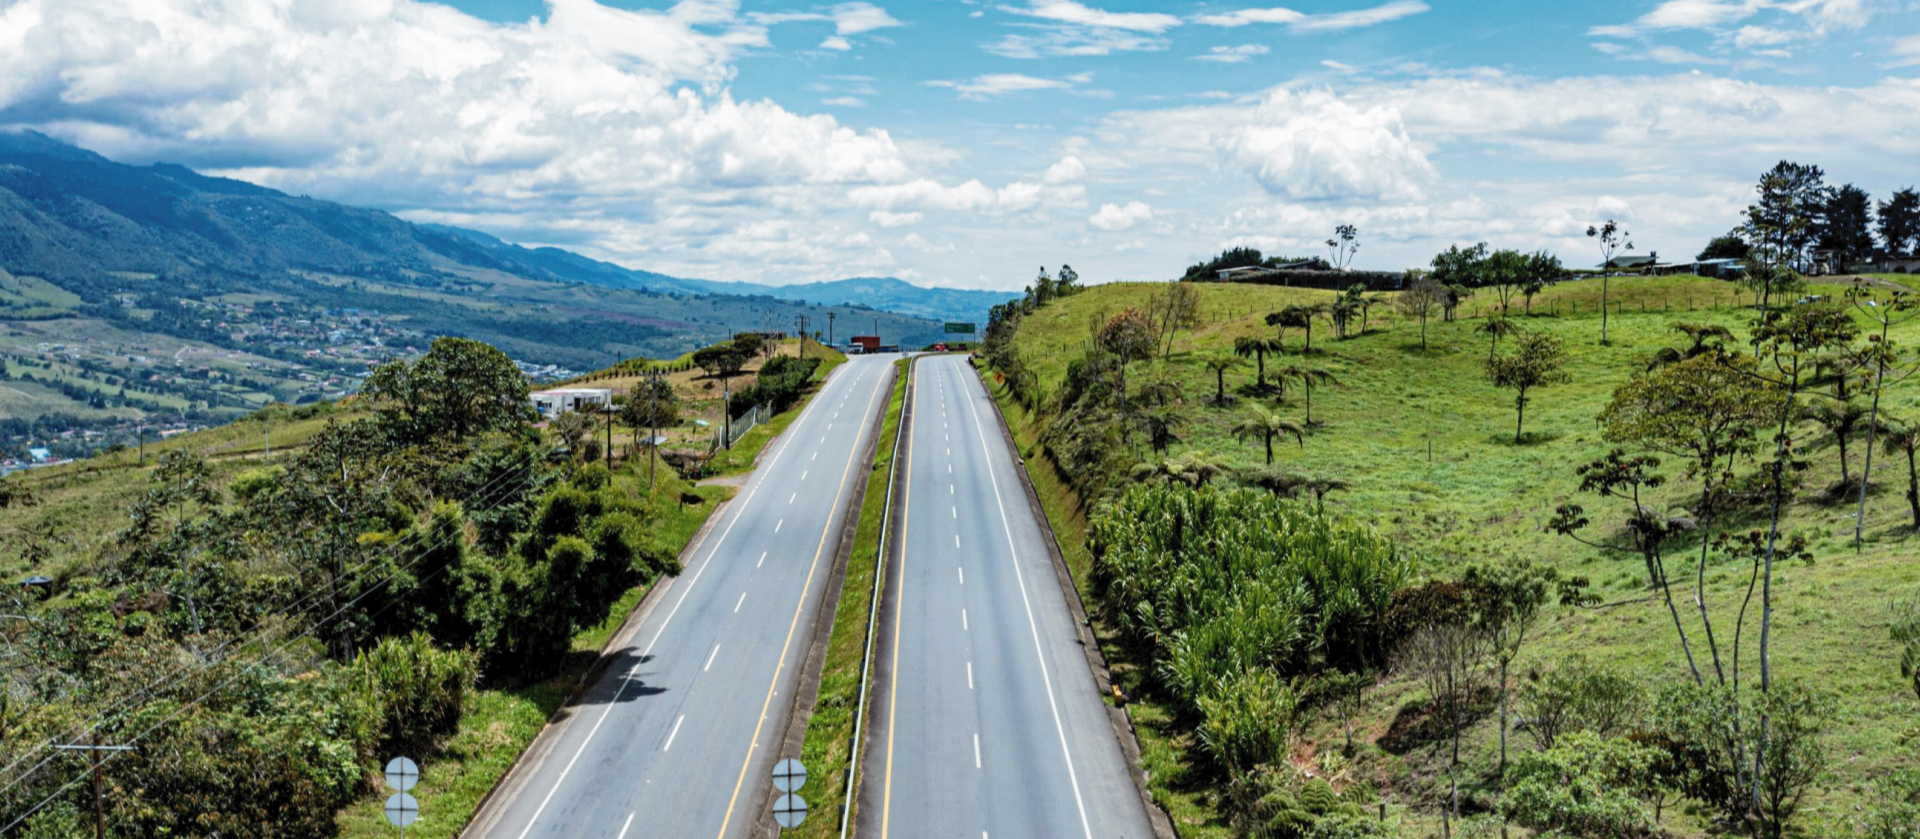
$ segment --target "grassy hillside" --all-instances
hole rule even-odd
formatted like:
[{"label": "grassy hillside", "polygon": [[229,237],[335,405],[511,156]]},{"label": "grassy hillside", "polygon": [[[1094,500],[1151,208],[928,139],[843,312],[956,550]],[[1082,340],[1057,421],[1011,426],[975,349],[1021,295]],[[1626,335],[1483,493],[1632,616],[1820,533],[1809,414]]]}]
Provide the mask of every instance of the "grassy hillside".
[{"label": "grassy hillside", "polygon": [[[1420,347],[1419,326],[1376,304],[1366,334],[1335,341],[1323,320],[1315,327],[1313,356],[1301,356],[1301,331],[1287,333],[1288,353],[1267,359],[1268,371],[1303,364],[1334,374],[1339,384],[1314,388],[1312,427],[1302,447],[1289,439],[1275,451],[1281,465],[1348,485],[1327,497],[1328,508],[1362,519],[1417,555],[1424,573],[1447,577],[1472,561],[1524,556],[1590,578],[1605,607],[1552,610],[1520,657],[1516,673],[1578,653],[1657,679],[1686,673],[1664,606],[1649,595],[1639,559],[1603,553],[1547,531],[1546,522],[1560,503],[1583,503],[1606,535],[1617,535],[1622,511],[1579,492],[1575,468],[1608,452],[1594,419],[1615,389],[1660,348],[1683,342],[1669,327],[1684,320],[1726,326],[1743,340],[1752,314],[1729,284],[1692,277],[1611,280],[1610,345],[1601,346],[1598,279],[1556,286],[1533,301],[1534,318],[1517,316],[1524,328],[1558,335],[1568,348],[1571,383],[1538,391],[1527,413],[1527,440],[1514,445],[1514,394],[1489,385],[1482,371],[1490,346],[1475,330],[1491,300],[1471,299],[1454,323],[1430,322],[1427,349]],[[1898,650],[1888,636],[1888,602],[1920,584],[1904,497],[1905,465],[1876,452],[1864,550],[1854,553],[1852,496],[1794,504],[1782,529],[1807,537],[1815,559],[1776,575],[1775,669],[1783,677],[1815,680],[1841,697],[1841,715],[1830,731],[1834,774],[1813,802],[1807,825],[1837,820],[1859,800],[1862,784],[1911,761],[1896,740],[1920,715],[1897,667]],[[1302,395],[1291,385],[1283,402],[1241,392],[1231,407],[1212,405],[1217,381],[1203,362],[1227,354],[1238,336],[1275,335],[1261,318],[1291,303],[1329,302],[1330,292],[1247,285],[1199,285],[1201,326],[1177,334],[1170,355],[1132,366],[1128,381],[1170,380],[1181,385],[1186,425],[1172,454],[1204,449],[1238,467],[1260,464],[1260,442],[1235,439],[1228,430],[1255,401],[1293,420],[1304,420]],[[1397,734],[1417,716],[1422,691],[1401,675],[1369,691],[1358,732],[1370,745],[1352,762],[1322,756],[1340,732],[1325,720],[1312,726],[1293,756],[1298,767],[1344,780],[1370,782],[1394,805],[1413,805],[1412,823],[1439,826],[1431,811],[1444,762],[1434,743],[1407,745]],[[1047,394],[1058,394],[1068,363],[1082,354],[1096,325],[1128,306],[1143,307],[1164,285],[1113,284],[1050,303],[1022,319],[1015,344]],[[1135,707],[1157,793],[1190,836],[1228,835],[1216,815],[1214,782],[1191,772],[1193,742],[1150,700]],[[1001,387],[995,390],[1020,432],[1032,471],[1083,588],[1087,571],[1084,510],[1037,444],[1037,424]],[[1708,599],[1724,611],[1735,608],[1746,583],[1746,565],[1729,561],[1708,571]],[[1807,427],[1802,435],[1812,441],[1807,485],[1822,488],[1838,480],[1840,463],[1832,439]],[[1471,735],[1467,760],[1483,786],[1497,750],[1495,722],[1483,719]],[[1901,419],[1920,419],[1920,378],[1889,387],[1881,410]],[[1226,375],[1229,395],[1254,380],[1251,358]],[[1667,826],[1686,836],[1704,829],[1698,818],[1670,814]],[[1663,490],[1676,504],[1699,489],[1678,477]],[[1920,342],[1920,323],[1908,323],[1892,335],[1903,346]],[[1857,441],[1849,450],[1856,476],[1865,446]],[[1122,672],[1122,682],[1142,686],[1142,673]],[[1828,285],[1811,293],[1840,294],[1844,289]],[[1697,616],[1686,628],[1698,638]]]}]

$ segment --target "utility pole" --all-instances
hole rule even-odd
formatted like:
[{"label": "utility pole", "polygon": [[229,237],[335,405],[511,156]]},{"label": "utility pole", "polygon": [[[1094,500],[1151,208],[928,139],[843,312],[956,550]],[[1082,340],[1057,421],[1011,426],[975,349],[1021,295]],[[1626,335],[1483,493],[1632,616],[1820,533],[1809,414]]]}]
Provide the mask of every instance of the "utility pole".
[{"label": "utility pole", "polygon": [[270,457],[271,452],[270,443],[270,420],[263,420],[263,457]]},{"label": "utility pole", "polygon": [[611,457],[613,449],[613,430],[612,426],[614,410],[611,399],[604,409],[606,420],[605,430],[606,436],[606,443],[604,461],[610,475],[612,470]]},{"label": "utility pole", "polygon": [[830,310],[828,313],[829,326],[827,343],[831,346],[834,342],[834,322],[838,314]]},{"label": "utility pole", "polygon": [[133,751],[134,747],[129,745],[101,745],[96,731],[90,744],[56,744],[55,749],[63,751],[77,751],[86,752],[90,755],[96,819],[96,839],[104,839],[104,798],[101,767],[103,762],[102,753]]},{"label": "utility pole", "polygon": [[799,333],[799,358],[804,361],[805,355],[805,344],[807,339],[806,324],[806,315],[798,315]]},{"label": "utility pole", "polygon": [[878,321],[877,315],[873,316],[874,325],[872,334],[873,334],[877,340],[880,334],[877,321]]}]

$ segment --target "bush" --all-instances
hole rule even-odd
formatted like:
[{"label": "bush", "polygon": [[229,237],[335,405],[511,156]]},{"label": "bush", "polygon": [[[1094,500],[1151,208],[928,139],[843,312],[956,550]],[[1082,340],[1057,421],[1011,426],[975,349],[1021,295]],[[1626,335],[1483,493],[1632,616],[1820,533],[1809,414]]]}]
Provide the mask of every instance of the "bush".
[{"label": "bush", "polygon": [[418,632],[404,638],[390,637],[357,657],[355,665],[380,710],[379,755],[420,755],[429,752],[436,737],[452,734],[457,728],[467,695],[471,692],[478,675],[477,656],[469,651],[445,651],[435,648],[427,635]]},{"label": "bush", "polygon": [[1526,730],[1542,750],[1553,749],[1561,736],[1574,732],[1587,732],[1603,737],[1614,735],[1632,726],[1640,710],[1642,688],[1634,679],[1613,669],[1589,663],[1584,657],[1576,655],[1560,666],[1535,677],[1522,687],[1519,698],[1520,713]]},{"label": "bush", "polygon": [[[1660,744],[1666,753],[1659,764],[1687,796],[1719,810],[1730,823],[1752,823],[1755,835],[1780,837],[1797,814],[1802,798],[1826,772],[1827,755],[1820,735],[1835,713],[1834,697],[1796,682],[1781,680],[1764,693],[1753,687],[1736,692],[1718,685],[1699,686],[1690,682],[1671,685],[1657,698],[1652,718],[1660,721],[1660,729],[1649,739]],[[1754,813],[1747,795],[1755,754],[1765,755],[1758,781],[1759,809]],[[1760,718],[1768,718],[1763,734]]]},{"label": "bush", "polygon": [[1920,770],[1895,770],[1876,784],[1874,801],[1849,820],[1851,835],[1857,839],[1908,839],[1920,835]]},{"label": "bush", "polygon": [[1580,731],[1565,736],[1558,747],[1520,755],[1508,770],[1506,795],[1500,808],[1510,818],[1526,827],[1586,837],[1640,837],[1654,834],[1654,821],[1645,799],[1652,791],[1646,784],[1659,753],[1652,749],[1621,738],[1607,739]]},{"label": "bush", "polygon": [[1257,669],[1232,679],[1198,700],[1203,719],[1198,731],[1200,742],[1218,765],[1233,775],[1245,775],[1266,764],[1281,764],[1285,762],[1298,720],[1300,697],[1293,687],[1281,681],[1271,670]]}]

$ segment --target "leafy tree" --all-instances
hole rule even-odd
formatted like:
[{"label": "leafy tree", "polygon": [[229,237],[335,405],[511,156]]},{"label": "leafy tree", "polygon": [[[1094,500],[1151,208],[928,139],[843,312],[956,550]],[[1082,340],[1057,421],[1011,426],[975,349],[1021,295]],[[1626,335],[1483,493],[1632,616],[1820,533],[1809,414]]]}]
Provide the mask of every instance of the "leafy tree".
[{"label": "leafy tree", "polygon": [[1783,160],[1761,176],[1756,186],[1757,200],[1746,211],[1747,220],[1741,229],[1762,263],[1778,268],[1791,268],[1804,272],[1807,267],[1807,250],[1814,242],[1819,230],[1826,192],[1823,171],[1817,166],[1791,163]]},{"label": "leafy tree", "polygon": [[1724,259],[1746,260],[1750,255],[1751,247],[1737,229],[1711,240],[1695,258],[1700,261]]},{"label": "leafy tree", "polygon": [[733,346],[749,360],[758,357],[764,353],[771,355],[778,345],[768,341],[759,332],[742,332],[735,334],[732,340]]},{"label": "leafy tree", "polygon": [[1875,244],[1870,228],[1873,218],[1873,204],[1865,191],[1852,184],[1847,184],[1826,193],[1821,215],[1823,220],[1818,231],[1818,246],[1830,252],[1835,260],[1835,271],[1845,272],[1850,264],[1861,261],[1871,256]]},{"label": "leafy tree", "polygon": [[1910,187],[1895,192],[1890,200],[1878,203],[1878,228],[1882,245],[1890,255],[1911,255],[1920,252],[1920,193]]},{"label": "leafy tree", "polygon": [[459,338],[440,338],[433,341],[428,352],[415,362],[393,361],[373,371],[361,389],[361,396],[375,404],[389,433],[405,443],[418,444],[436,440],[463,440],[485,432],[526,427],[534,415],[527,397],[528,381],[504,353],[482,342]]},{"label": "leafy tree", "polygon": [[677,426],[680,422],[680,403],[677,395],[669,382],[662,378],[651,376],[637,382],[632,386],[620,411],[620,421],[633,429],[636,437],[641,429],[647,429]]},{"label": "leafy tree", "polygon": [[1737,281],[1740,286],[1753,292],[1756,307],[1762,309],[1770,308],[1774,300],[1790,298],[1804,290],[1805,278],[1791,267],[1768,262],[1756,257],[1750,257],[1743,265],[1741,275]]},{"label": "leafy tree", "polygon": [[1251,408],[1247,416],[1232,427],[1231,433],[1242,439],[1261,439],[1265,450],[1265,462],[1270,466],[1273,462],[1273,442],[1275,437],[1290,435],[1294,437],[1303,450],[1305,429],[1300,423],[1281,418],[1256,406]]},{"label": "leafy tree", "polygon": [[1417,319],[1420,324],[1422,350],[1427,349],[1427,323],[1434,311],[1444,307],[1449,294],[1443,285],[1429,278],[1423,277],[1410,284],[1394,298],[1395,308],[1402,316]]},{"label": "leafy tree", "polygon": [[[1581,469],[1583,490],[1629,503],[1629,541],[1647,564],[1650,584],[1661,591],[1673,618],[1677,636],[1696,684],[1705,682],[1676,609],[1661,548],[1672,535],[1693,527],[1709,534],[1717,517],[1729,506],[1735,465],[1751,457],[1758,447],[1760,430],[1787,404],[1781,392],[1757,374],[1757,361],[1746,355],[1706,354],[1635,376],[1616,390],[1598,418],[1607,440],[1684,459],[1684,477],[1700,480],[1700,495],[1693,507],[1698,523],[1670,516],[1649,494],[1664,482],[1655,459],[1616,452]],[[1705,587],[1709,539],[1700,538],[1693,593],[1718,680],[1725,680]],[[1554,529],[1565,534],[1585,523],[1578,505],[1566,506]]]},{"label": "leafy tree", "polygon": [[1855,310],[1878,322],[1881,327],[1877,335],[1869,335],[1867,346],[1861,351],[1859,361],[1863,370],[1871,371],[1865,382],[1872,395],[1865,426],[1867,433],[1865,457],[1859,489],[1855,539],[1856,552],[1861,548],[1864,532],[1866,492],[1872,466],[1876,435],[1880,426],[1880,402],[1887,385],[1906,379],[1920,368],[1895,346],[1890,333],[1893,326],[1920,316],[1920,307],[1912,294],[1903,290],[1884,295],[1857,278],[1847,297]]},{"label": "leafy tree", "polygon": [[[1128,307],[1110,318],[1096,333],[1096,344],[1116,360],[1115,370],[1118,386],[1118,400],[1123,414],[1129,410],[1126,383],[1126,367],[1130,362],[1150,359],[1158,346],[1158,338],[1149,315],[1133,307]],[[1123,436],[1129,436],[1123,416]]]},{"label": "leafy tree", "polygon": [[1482,284],[1493,289],[1499,302],[1502,318],[1510,311],[1510,301],[1513,296],[1522,292],[1533,280],[1534,275],[1531,257],[1527,254],[1512,249],[1502,249],[1486,256],[1479,266],[1479,274]]},{"label": "leafy tree", "polygon": [[1504,776],[1507,763],[1507,737],[1509,728],[1510,668],[1545,607],[1556,599],[1569,604],[1583,602],[1585,581],[1562,577],[1557,569],[1523,560],[1468,567],[1461,581],[1473,602],[1479,629],[1485,633],[1488,651],[1497,664],[1500,699],[1500,759],[1498,777]]},{"label": "leafy tree", "polygon": [[1528,255],[1524,282],[1520,290],[1525,299],[1525,312],[1531,315],[1531,300],[1543,291],[1547,284],[1557,279],[1565,273],[1563,266],[1558,257],[1544,250]]},{"label": "leafy tree", "polygon": [[1601,344],[1607,344],[1608,304],[1609,281],[1615,268],[1614,261],[1618,254],[1635,250],[1629,233],[1614,220],[1609,219],[1604,224],[1588,227],[1586,235],[1597,242],[1602,258],[1602,298],[1601,302],[1602,324]]},{"label": "leafy tree", "polygon": [[1079,274],[1069,265],[1063,264],[1058,273],[1054,288],[1057,297],[1067,297],[1079,292],[1084,288],[1078,284]]},{"label": "leafy tree", "polygon": [[[1209,371],[1215,373],[1217,386],[1215,404],[1221,406],[1228,404],[1224,388],[1224,377],[1226,372],[1238,366],[1238,360],[1230,356],[1214,356],[1206,359],[1204,363]],[[1250,341],[1261,342],[1262,339],[1252,338],[1242,338],[1236,345],[1236,353],[1244,342]]]},{"label": "leafy tree", "polygon": [[1312,328],[1315,319],[1329,311],[1327,304],[1293,304],[1285,307],[1279,312],[1268,316],[1269,325],[1277,325],[1283,328],[1300,328],[1306,333],[1303,354],[1310,354],[1314,351],[1311,346]]},{"label": "leafy tree", "polygon": [[[1778,416],[1774,459],[1768,466],[1769,520],[1763,564],[1763,590],[1759,650],[1762,692],[1771,687],[1770,643],[1773,606],[1772,587],[1773,569],[1781,522],[1790,489],[1788,473],[1794,463],[1790,432],[1796,400],[1820,354],[1850,346],[1859,329],[1849,313],[1836,306],[1812,303],[1797,305],[1785,312],[1765,312],[1754,324],[1753,339],[1771,370],[1761,376],[1784,394],[1785,402]],[[1764,729],[1767,719],[1763,713],[1760,723]]]},{"label": "leafy tree", "polygon": [[595,417],[583,411],[571,411],[560,415],[549,421],[548,426],[561,448],[565,449],[576,461],[596,459],[589,457],[583,458],[581,453],[582,443],[590,438],[595,429]]},{"label": "leafy tree", "polygon": [[1615,669],[1592,663],[1582,656],[1576,655],[1531,679],[1520,691],[1519,702],[1522,716],[1527,720],[1527,732],[1542,750],[1555,749],[1563,735],[1582,732],[1603,738],[1632,730],[1644,705],[1642,697],[1643,688],[1639,681]]},{"label": "leafy tree", "polygon": [[1487,376],[1495,386],[1516,391],[1516,431],[1514,441],[1519,444],[1523,438],[1524,411],[1532,391],[1571,381],[1571,376],[1563,369],[1567,360],[1565,350],[1557,337],[1541,332],[1524,332],[1515,339],[1515,349],[1511,354],[1491,358],[1486,366]]}]

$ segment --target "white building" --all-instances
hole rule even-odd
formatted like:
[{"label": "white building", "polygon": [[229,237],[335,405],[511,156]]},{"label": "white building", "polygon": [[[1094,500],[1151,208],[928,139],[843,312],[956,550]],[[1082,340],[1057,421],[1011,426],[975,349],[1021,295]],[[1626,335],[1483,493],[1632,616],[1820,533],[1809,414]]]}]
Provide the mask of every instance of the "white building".
[{"label": "white building", "polygon": [[542,417],[551,417],[577,410],[601,411],[611,406],[612,390],[603,388],[560,388],[532,392],[529,396],[531,403]]}]

